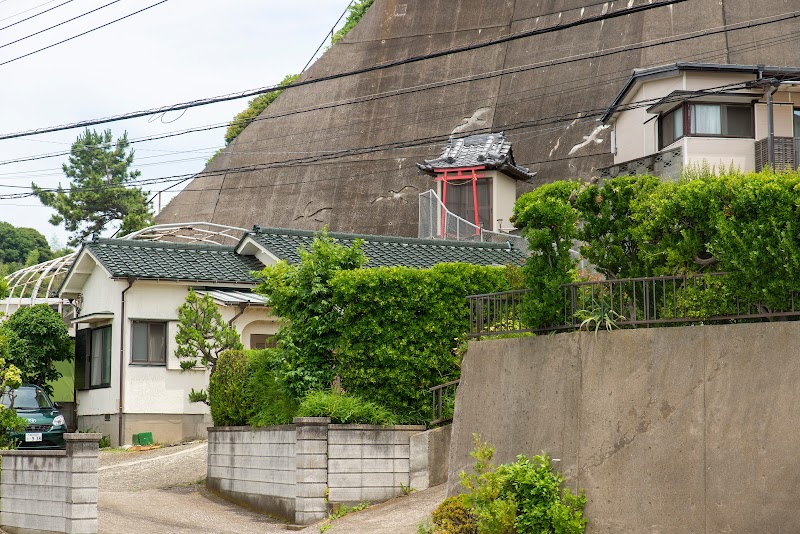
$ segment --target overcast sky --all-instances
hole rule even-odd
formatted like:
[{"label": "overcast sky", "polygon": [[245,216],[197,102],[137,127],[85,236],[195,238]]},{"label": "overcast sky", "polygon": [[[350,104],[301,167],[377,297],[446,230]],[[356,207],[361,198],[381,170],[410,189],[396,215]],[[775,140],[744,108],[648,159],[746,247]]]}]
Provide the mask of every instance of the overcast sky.
[{"label": "overcast sky", "polygon": [[[20,59],[14,59],[157,3],[159,0],[119,0],[106,8],[14,44],[9,43],[107,4],[114,0],[0,0],[0,134],[10,133],[134,111],[272,85],[303,68],[350,0],[305,0],[301,1],[255,0],[171,0],[126,19],[73,40]],[[61,170],[66,155],[23,163],[1,164],[10,159],[67,151],[81,130],[69,130],[0,142],[0,195],[25,191],[32,181],[42,186],[69,185]],[[224,127],[135,145],[135,165],[146,179],[202,171],[205,162],[223,143]],[[127,130],[130,140],[199,126],[225,123],[247,106],[247,98],[168,114],[163,117],[148,117],[95,126],[99,130],[111,128],[116,138]],[[48,223],[52,210],[41,205],[36,197],[0,201],[0,220],[40,230],[49,240],[65,243],[69,233]],[[6,26],[66,2],[64,6],[10,27]],[[175,193],[163,193],[161,203],[166,203]],[[153,192],[171,185],[148,186]]]}]

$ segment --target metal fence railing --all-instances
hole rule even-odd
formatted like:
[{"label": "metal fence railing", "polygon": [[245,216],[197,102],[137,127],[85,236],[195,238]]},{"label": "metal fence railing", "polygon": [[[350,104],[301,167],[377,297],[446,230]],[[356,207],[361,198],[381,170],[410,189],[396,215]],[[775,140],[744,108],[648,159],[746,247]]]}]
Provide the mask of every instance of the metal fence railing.
[{"label": "metal fence railing", "polygon": [[455,401],[456,390],[460,380],[456,380],[447,383],[435,386],[429,389],[432,396],[432,412],[431,425],[436,425],[452,421]]},{"label": "metal fence railing", "polygon": [[544,332],[586,329],[636,327],[749,320],[800,317],[800,295],[788,294],[784,300],[784,305],[778,308],[743,302],[726,291],[724,281],[725,273],[652,277],[594,281],[573,283],[562,286],[563,306],[552,324],[532,327],[523,323],[520,313],[530,292],[526,290],[471,296],[467,298],[470,310],[470,337],[479,337],[528,332]]}]

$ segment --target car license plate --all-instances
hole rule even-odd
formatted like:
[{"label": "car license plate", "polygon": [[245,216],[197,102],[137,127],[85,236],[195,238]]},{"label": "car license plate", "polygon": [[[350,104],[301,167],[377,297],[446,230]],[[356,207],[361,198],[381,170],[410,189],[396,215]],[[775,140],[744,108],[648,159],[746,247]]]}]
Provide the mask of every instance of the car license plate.
[{"label": "car license plate", "polygon": [[26,433],[25,436],[25,441],[28,442],[41,442],[42,440],[42,434],[40,433]]}]

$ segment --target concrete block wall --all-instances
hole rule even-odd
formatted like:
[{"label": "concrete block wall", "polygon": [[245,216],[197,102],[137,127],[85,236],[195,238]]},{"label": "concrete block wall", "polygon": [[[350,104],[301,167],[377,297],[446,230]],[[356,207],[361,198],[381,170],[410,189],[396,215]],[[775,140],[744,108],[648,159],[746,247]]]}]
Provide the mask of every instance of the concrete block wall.
[{"label": "concrete block wall", "polygon": [[351,505],[361,502],[381,502],[402,494],[402,486],[410,486],[410,440],[413,435],[424,432],[425,426],[409,426],[377,427],[366,425],[330,425],[328,429],[328,485],[330,502]]},{"label": "concrete block wall", "polygon": [[0,527],[10,534],[29,532],[59,532],[71,534],[93,534],[97,532],[98,467],[100,433],[85,434],[65,434],[66,450],[40,451],[35,450],[23,451],[19,450],[1,451],[2,469],[0,476]]},{"label": "concrete block wall", "polygon": [[297,495],[296,476],[296,433],[294,424],[264,428],[242,427],[213,427],[208,429],[209,434],[207,480],[208,488],[230,500],[269,514],[293,521],[295,514],[295,503]]},{"label": "concrete block wall", "polygon": [[[293,425],[263,428],[239,427],[209,427],[209,452],[207,486],[219,495],[264,513],[280,516],[297,524],[308,524],[327,517],[330,506],[336,504],[352,505],[364,501],[377,503],[402,494],[402,487],[411,485],[412,437],[424,432],[425,426],[398,426],[390,427],[330,424],[330,418],[295,418]],[[426,445],[425,453],[416,453],[417,458],[432,458],[434,448],[428,446],[429,440],[422,440]],[[446,464],[446,453],[432,459]],[[418,469],[427,470],[428,466],[421,463]]]}]

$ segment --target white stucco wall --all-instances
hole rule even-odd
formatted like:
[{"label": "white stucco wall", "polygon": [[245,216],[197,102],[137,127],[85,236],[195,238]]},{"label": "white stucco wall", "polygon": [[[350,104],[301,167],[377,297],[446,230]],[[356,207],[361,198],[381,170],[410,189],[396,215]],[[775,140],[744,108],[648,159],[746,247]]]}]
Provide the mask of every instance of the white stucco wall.
[{"label": "white stucco wall", "polygon": [[755,167],[755,140],[749,139],[711,138],[695,137],[681,140],[684,147],[684,167],[701,166],[706,163],[718,173],[728,168],[731,164],[743,172],[753,171]]},{"label": "white stucco wall", "polygon": [[[119,318],[121,293],[127,286],[127,282],[111,280],[102,268],[96,267],[88,277],[82,289],[83,301],[80,315],[84,316],[106,312],[114,313],[114,319],[91,324],[92,329],[112,324],[111,387],[94,389],[77,392],[77,410],[80,415],[94,415],[113,414],[118,412],[119,394],[119,339],[120,331],[117,324]],[[91,326],[86,324],[77,324],[78,329],[83,329]]]},{"label": "white stucco wall", "polygon": [[[80,315],[111,311],[114,315],[114,320],[93,324],[92,328],[112,323],[111,386],[78,392],[78,412],[80,416],[91,415],[117,414],[119,399],[120,360],[123,364],[124,396],[123,408],[125,413],[149,414],[208,414],[208,408],[205,404],[188,402],[188,395],[191,390],[207,389],[208,373],[204,370],[182,371],[176,356],[177,309],[184,302],[190,287],[188,283],[164,281],[135,281],[125,295],[126,303],[123,351],[120,355],[120,337],[121,327],[120,308],[122,291],[128,286],[127,281],[112,281],[99,266],[88,278],[82,290],[84,305]],[[148,320],[167,321],[167,366],[130,364],[131,326],[133,320]],[[276,333],[278,326],[275,318],[268,315],[268,310],[263,307],[249,307],[235,319],[234,325],[240,334],[247,333],[248,338],[242,340],[245,347],[249,347],[249,333]],[[219,306],[224,321],[229,321],[242,310],[237,306]]]},{"label": "white stucco wall", "polygon": [[486,171],[485,174],[493,179],[493,215],[490,229],[494,231],[500,231],[498,224],[498,219],[502,219],[502,224],[504,228],[514,228],[510,221],[513,211],[513,207],[516,200],[516,183],[514,179],[498,171]]}]

